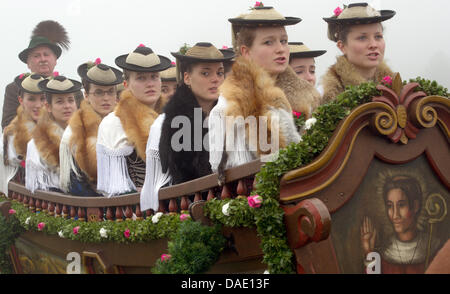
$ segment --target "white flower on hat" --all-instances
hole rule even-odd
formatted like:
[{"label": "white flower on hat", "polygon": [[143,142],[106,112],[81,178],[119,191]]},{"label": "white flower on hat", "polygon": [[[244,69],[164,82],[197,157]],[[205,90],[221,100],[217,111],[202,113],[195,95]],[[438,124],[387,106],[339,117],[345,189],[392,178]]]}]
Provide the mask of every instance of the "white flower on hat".
[{"label": "white flower on hat", "polygon": [[227,216],[229,216],[229,210],[230,202],[227,203],[222,206],[222,213]]},{"label": "white flower on hat", "polygon": [[58,233],[58,234],[60,238],[64,238],[64,235],[62,230],[61,229]]},{"label": "white flower on hat", "polygon": [[31,218],[32,217],[28,217],[25,221],[25,225],[26,223],[28,225]]},{"label": "white flower on hat", "polygon": [[160,219],[163,215],[163,213],[161,212],[159,212],[155,214],[152,218],[152,222],[156,224],[157,223],[158,223]]},{"label": "white flower on hat", "polygon": [[304,128],[307,130],[311,128],[317,121],[317,119],[313,117],[311,118],[307,120],[306,119],[305,126]]},{"label": "white flower on hat", "polygon": [[101,237],[103,238],[107,238],[108,237],[107,232],[107,230],[106,229],[102,227],[99,232]]}]

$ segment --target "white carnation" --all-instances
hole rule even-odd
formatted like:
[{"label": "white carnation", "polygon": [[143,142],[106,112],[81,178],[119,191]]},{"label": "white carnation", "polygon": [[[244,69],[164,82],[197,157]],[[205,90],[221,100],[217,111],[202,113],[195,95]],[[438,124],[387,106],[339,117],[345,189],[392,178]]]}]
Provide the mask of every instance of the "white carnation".
[{"label": "white carnation", "polygon": [[222,206],[222,213],[227,216],[229,216],[229,208],[230,204],[229,202],[227,203],[226,204]]},{"label": "white carnation", "polygon": [[107,238],[108,237],[107,232],[107,230],[106,229],[102,227],[99,232],[101,237],[103,238]]},{"label": "white carnation", "polygon": [[28,225],[31,218],[32,217],[28,217],[25,221],[25,225],[26,223]]},{"label": "white carnation", "polygon": [[62,230],[58,232],[58,234],[60,238],[64,238],[64,235]]},{"label": "white carnation", "polygon": [[314,118],[311,118],[307,120],[306,119],[305,126],[304,128],[307,130],[309,129],[316,123],[317,119],[313,117]]},{"label": "white carnation", "polygon": [[158,223],[163,214],[162,212],[159,212],[155,214],[152,218],[152,222],[154,223]]}]

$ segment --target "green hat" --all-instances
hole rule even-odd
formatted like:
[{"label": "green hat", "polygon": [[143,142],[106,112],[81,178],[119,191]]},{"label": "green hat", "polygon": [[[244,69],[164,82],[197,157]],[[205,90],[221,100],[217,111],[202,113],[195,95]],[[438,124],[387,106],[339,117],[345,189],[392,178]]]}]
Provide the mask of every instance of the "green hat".
[{"label": "green hat", "polygon": [[62,51],[61,47],[68,50],[70,42],[65,29],[58,22],[50,20],[39,22],[39,24],[34,28],[28,47],[18,54],[19,58],[22,62],[27,63],[28,56],[31,51],[36,48],[40,46],[46,46],[52,50],[58,59],[61,55]]}]

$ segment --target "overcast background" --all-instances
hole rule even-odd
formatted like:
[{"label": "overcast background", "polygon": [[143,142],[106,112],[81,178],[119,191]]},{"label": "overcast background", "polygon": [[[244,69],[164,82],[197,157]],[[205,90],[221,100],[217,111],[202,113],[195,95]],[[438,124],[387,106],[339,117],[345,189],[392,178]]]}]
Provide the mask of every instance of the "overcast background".
[{"label": "overcast background", "polygon": [[[55,69],[64,75],[79,80],[76,70],[79,64],[100,57],[104,63],[115,66],[114,61],[115,57],[130,52],[141,43],[150,47],[158,54],[164,55],[174,60],[170,53],[176,51],[185,43],[191,45],[201,41],[209,41],[219,48],[225,45],[231,47],[231,33],[230,24],[226,19],[238,16],[254,5],[255,1],[241,0],[193,0],[189,1],[171,0],[124,0],[120,1],[104,0],[24,0],[20,1],[0,0],[0,27],[2,39],[0,81],[0,105],[3,105],[4,91],[6,85],[12,81],[14,77],[29,70],[18,58],[18,53],[28,46],[32,30],[39,21],[50,19],[55,20],[62,24],[68,32],[71,42],[70,51],[64,51]],[[415,0],[376,0],[367,2],[377,9],[387,9],[397,11],[396,17],[384,22],[386,46],[385,60],[392,70],[400,72],[403,80],[419,76],[435,80],[450,89],[450,38],[448,16],[450,9],[450,1],[444,0],[421,1]],[[353,3],[333,0],[273,0],[262,2],[267,6],[273,6],[285,16],[301,17],[303,21],[296,25],[287,27],[289,41],[302,41],[312,49],[322,49],[329,50],[326,54],[316,59],[317,75],[319,79],[340,53],[333,42],[327,39],[327,25],[321,18],[332,16],[335,7]]]}]

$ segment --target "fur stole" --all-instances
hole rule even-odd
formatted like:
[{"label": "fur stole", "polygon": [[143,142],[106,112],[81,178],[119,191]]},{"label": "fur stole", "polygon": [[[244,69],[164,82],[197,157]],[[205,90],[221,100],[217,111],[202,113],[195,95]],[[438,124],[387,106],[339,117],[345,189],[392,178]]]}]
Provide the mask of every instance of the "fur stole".
[{"label": "fur stole", "polygon": [[[159,145],[159,152],[162,169],[164,173],[168,170],[172,178],[172,184],[177,184],[198,178],[212,173],[209,161],[209,152],[203,148],[204,136],[207,135],[208,129],[203,127],[207,115],[201,111],[201,119],[197,118],[201,123],[201,151],[195,151],[195,141],[194,137],[195,132],[194,117],[195,113],[193,108],[201,108],[191,90],[185,85],[181,85],[165,107],[165,118],[162,125],[161,134]],[[173,119],[178,116],[183,116],[188,118],[190,122],[190,131],[191,135],[190,150],[174,151],[171,147],[172,136],[187,126],[181,125],[179,129],[171,126]]]},{"label": "fur stole", "polygon": [[27,144],[31,139],[31,135],[36,125],[36,124],[29,115],[25,114],[21,105],[17,110],[17,115],[9,125],[5,128],[3,137],[4,157],[4,162],[6,166],[8,163],[8,154],[7,150],[8,146],[8,141],[10,136],[14,136],[13,143],[18,158],[25,160],[26,156],[27,148]]},{"label": "fur stole", "polygon": [[[344,91],[346,86],[357,86],[368,81],[360,75],[354,65],[350,63],[346,57],[343,55],[338,57],[337,58],[337,62],[329,68],[329,69],[323,77],[322,82],[324,90],[324,94],[322,100],[324,104],[336,98],[336,96]],[[393,73],[387,65],[383,61],[377,68],[375,75],[375,82],[377,83],[381,82],[382,78],[386,76],[393,76]]]},{"label": "fur stole", "polygon": [[88,177],[89,181],[96,181],[97,177],[97,165],[96,148],[98,128],[102,119],[100,115],[96,113],[90,104],[85,99],[81,103],[80,109],[76,111],[70,120],[69,123],[72,133],[69,143],[70,150],[72,150],[74,159],[78,166]]},{"label": "fur stole", "polygon": [[156,118],[157,118],[158,114],[155,110],[142,103],[134,97],[130,90],[124,90],[121,95],[121,99],[116,107],[115,114],[119,118],[128,140],[135,148],[139,157],[145,161],[146,156],[145,152],[150,128]]},{"label": "fur stole", "polygon": [[289,65],[287,69],[278,76],[276,82],[276,86],[282,89],[286,96],[293,110],[297,112],[300,112],[306,116],[306,118],[310,118],[313,111],[316,108],[320,105],[321,98],[320,94],[315,87],[308,82],[298,77],[293,69]]},{"label": "fur stole", "polygon": [[64,131],[52,118],[50,113],[43,107],[41,110],[40,116],[36,126],[32,134],[32,137],[34,140],[40,156],[52,169],[59,169],[59,150],[61,138]]},{"label": "fur stole", "polygon": [[[225,115],[236,117],[241,116],[245,118],[249,116],[253,116],[257,118],[262,117],[270,118],[267,122],[268,132],[268,140],[270,140],[271,129],[270,114],[271,109],[276,108],[285,110],[289,113],[292,113],[291,105],[282,89],[275,85],[275,81],[264,69],[253,62],[242,57],[238,57],[232,66],[232,70],[220,88],[221,95],[226,98],[227,104]],[[280,146],[284,147],[286,144],[286,139],[280,136],[279,140]],[[248,135],[248,126],[246,126],[247,132]],[[259,152],[259,145],[258,143],[258,154]]]}]

